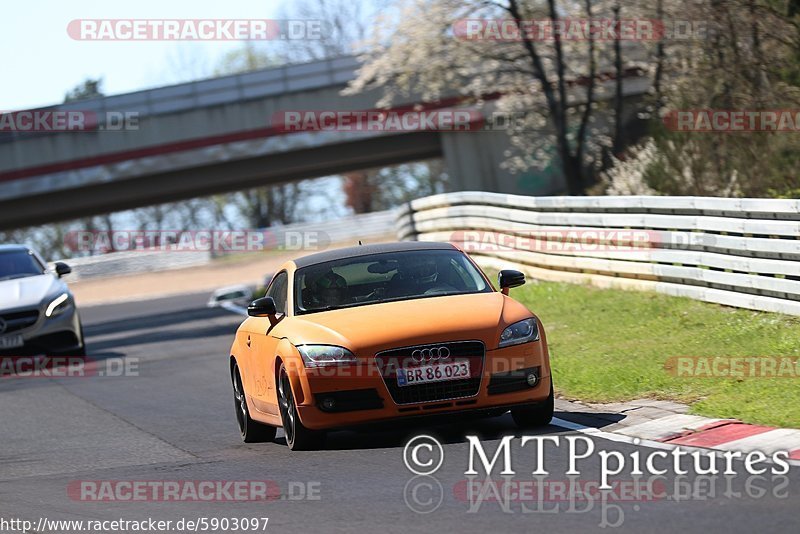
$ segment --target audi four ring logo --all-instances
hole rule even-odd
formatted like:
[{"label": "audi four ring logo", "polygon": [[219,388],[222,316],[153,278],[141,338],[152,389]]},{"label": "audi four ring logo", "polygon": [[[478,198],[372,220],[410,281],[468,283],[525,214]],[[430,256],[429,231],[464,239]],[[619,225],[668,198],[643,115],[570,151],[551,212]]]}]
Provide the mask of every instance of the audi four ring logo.
[{"label": "audi four ring logo", "polygon": [[415,362],[420,363],[435,361],[445,360],[450,357],[450,351],[448,347],[442,346],[440,347],[436,347],[420,349],[416,349],[412,352],[411,357]]}]

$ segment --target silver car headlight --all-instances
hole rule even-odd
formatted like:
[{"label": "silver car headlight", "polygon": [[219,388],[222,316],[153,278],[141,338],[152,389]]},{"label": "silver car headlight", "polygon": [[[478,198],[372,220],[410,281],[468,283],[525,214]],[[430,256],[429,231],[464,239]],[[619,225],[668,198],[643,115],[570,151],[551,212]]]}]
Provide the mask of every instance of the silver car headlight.
[{"label": "silver car headlight", "polygon": [[352,352],[343,347],[331,345],[299,345],[297,348],[303,359],[305,367],[320,367],[334,365],[350,364],[357,363],[356,358]]},{"label": "silver car headlight", "polygon": [[539,331],[537,322],[535,318],[530,318],[515,323],[506,328],[501,334],[499,348],[530,342],[539,340]]},{"label": "silver car headlight", "polygon": [[70,299],[68,293],[63,293],[51,301],[48,305],[45,312],[45,317],[52,317],[60,314],[67,310],[71,305]]}]

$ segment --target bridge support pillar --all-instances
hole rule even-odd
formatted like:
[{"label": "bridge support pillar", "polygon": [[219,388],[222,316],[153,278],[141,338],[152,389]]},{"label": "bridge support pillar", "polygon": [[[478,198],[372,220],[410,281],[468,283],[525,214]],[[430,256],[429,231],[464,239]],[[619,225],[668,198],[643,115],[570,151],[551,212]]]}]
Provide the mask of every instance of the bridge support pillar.
[{"label": "bridge support pillar", "polygon": [[450,191],[460,191],[469,190],[528,195],[548,195],[560,193],[564,190],[563,179],[557,165],[545,165],[543,169],[532,169],[522,173],[514,174],[500,165],[507,159],[506,151],[514,151],[506,132],[501,131],[481,131],[477,132],[444,132],[440,134],[443,157],[450,179]]}]

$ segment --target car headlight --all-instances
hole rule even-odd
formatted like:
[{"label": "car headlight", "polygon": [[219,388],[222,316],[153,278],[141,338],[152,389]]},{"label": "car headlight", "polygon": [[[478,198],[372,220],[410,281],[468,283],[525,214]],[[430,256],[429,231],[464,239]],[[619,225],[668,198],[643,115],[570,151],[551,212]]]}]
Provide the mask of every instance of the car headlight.
[{"label": "car headlight", "polygon": [[530,318],[515,323],[505,329],[502,333],[500,337],[499,347],[505,347],[539,340],[539,332],[537,322],[535,318]]},{"label": "car headlight", "polygon": [[46,317],[52,317],[60,314],[67,310],[70,306],[70,301],[68,293],[63,293],[50,302],[46,309],[45,314]]},{"label": "car headlight", "polygon": [[319,367],[333,365],[352,364],[357,362],[356,358],[352,352],[343,347],[331,345],[301,345],[296,347],[304,360],[305,367]]}]

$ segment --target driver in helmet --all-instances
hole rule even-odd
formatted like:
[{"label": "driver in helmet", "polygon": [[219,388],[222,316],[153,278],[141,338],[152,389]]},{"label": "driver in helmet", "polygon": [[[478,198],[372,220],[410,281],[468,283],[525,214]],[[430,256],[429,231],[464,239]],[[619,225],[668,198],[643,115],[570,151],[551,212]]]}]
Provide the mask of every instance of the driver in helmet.
[{"label": "driver in helmet", "polygon": [[400,273],[405,280],[411,281],[417,285],[426,285],[436,282],[438,273],[437,265],[435,259],[416,257],[410,258],[401,264]]},{"label": "driver in helmet", "polygon": [[342,276],[334,273],[330,268],[314,281],[314,292],[317,303],[321,306],[337,306],[345,303],[347,294],[347,285],[346,281]]},{"label": "driver in helmet", "polygon": [[387,285],[386,293],[390,297],[395,297],[408,296],[422,293],[429,287],[435,283],[438,277],[438,270],[436,262],[432,259],[415,257],[402,260],[398,267],[398,271],[392,278]]}]

